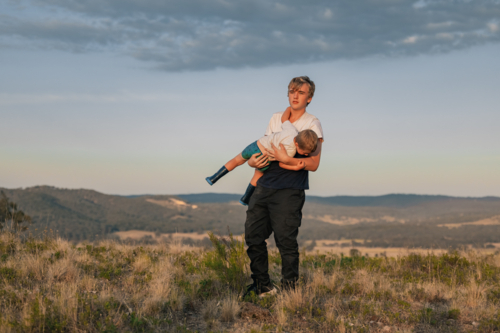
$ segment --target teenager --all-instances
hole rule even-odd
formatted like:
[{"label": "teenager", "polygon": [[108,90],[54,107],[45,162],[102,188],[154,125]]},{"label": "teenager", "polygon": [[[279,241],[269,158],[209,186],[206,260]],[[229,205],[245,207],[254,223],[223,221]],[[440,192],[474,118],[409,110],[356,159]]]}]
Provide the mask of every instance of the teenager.
[{"label": "teenager", "polygon": [[[308,171],[316,171],[319,166],[323,139],[323,133],[320,121],[312,115],[306,112],[306,108],[314,96],[315,85],[306,75],[292,79],[288,87],[288,96],[291,112],[289,120],[299,132],[308,129],[316,132],[318,139],[318,145],[316,151],[309,156],[297,154],[293,157],[288,156],[283,145],[279,147],[272,145],[273,150],[268,150],[268,156],[277,161],[267,162],[267,156],[255,154],[247,161],[250,166],[259,169],[269,164],[269,168],[257,182],[257,186],[249,202],[245,227],[245,241],[248,247],[247,251],[250,261],[253,283],[247,287],[246,295],[252,292],[260,296],[277,291],[270,281],[268,270],[268,254],[266,241],[274,231],[274,237],[282,259],[282,277],[281,284],[283,288],[294,287],[299,277],[299,249],[297,238],[302,216],[302,208],[305,201],[305,190],[309,189],[308,176]],[[266,135],[280,131],[282,112],[273,115],[266,131]],[[280,167],[280,163],[297,163],[300,161],[303,168],[299,170],[288,170]]]}]

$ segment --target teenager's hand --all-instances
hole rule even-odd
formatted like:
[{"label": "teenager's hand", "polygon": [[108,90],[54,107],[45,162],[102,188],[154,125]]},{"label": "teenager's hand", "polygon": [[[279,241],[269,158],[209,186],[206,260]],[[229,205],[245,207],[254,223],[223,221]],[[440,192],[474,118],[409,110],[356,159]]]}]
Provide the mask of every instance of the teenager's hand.
[{"label": "teenager's hand", "polygon": [[272,149],[275,151],[271,152],[272,151],[268,150],[268,155],[278,161],[286,163],[289,162],[290,158],[287,154],[284,145],[280,143],[280,148],[278,148],[272,143],[271,142]]},{"label": "teenager's hand", "polygon": [[249,160],[247,162],[250,167],[261,169],[269,164],[268,157],[267,155],[256,153],[257,154],[253,154]]}]

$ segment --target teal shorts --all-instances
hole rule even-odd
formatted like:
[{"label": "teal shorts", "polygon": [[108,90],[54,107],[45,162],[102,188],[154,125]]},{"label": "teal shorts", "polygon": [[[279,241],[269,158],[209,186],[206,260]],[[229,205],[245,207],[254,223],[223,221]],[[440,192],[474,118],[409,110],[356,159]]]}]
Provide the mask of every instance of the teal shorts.
[{"label": "teal shorts", "polygon": [[[252,155],[257,153],[262,154],[262,153],[258,146],[257,141],[256,141],[252,143],[245,148],[242,153],[242,157],[247,160],[251,158],[253,156]],[[268,169],[269,167],[269,165],[262,168],[258,170],[263,171],[264,171]]]}]

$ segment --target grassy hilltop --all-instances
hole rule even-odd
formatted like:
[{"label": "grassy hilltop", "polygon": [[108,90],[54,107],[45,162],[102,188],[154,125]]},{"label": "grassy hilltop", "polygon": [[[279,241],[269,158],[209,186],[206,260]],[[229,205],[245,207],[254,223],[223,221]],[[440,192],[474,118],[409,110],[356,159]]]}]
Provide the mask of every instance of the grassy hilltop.
[{"label": "grassy hilltop", "polygon": [[[62,239],[48,236],[41,238],[23,237],[4,231],[0,235],[0,332],[309,332],[497,332],[500,328],[500,255],[481,255],[475,252],[451,252],[440,256],[409,254],[398,258],[364,257],[351,250],[351,256],[301,254],[301,282],[296,290],[282,292],[275,296],[262,299],[251,297],[245,300],[238,299],[249,277],[247,259],[243,245],[237,239],[211,237],[214,247],[210,250],[190,248],[177,243],[159,243],[154,245],[132,246],[110,240],[74,244]],[[274,251],[269,257],[271,277],[279,282],[281,257]]]}]

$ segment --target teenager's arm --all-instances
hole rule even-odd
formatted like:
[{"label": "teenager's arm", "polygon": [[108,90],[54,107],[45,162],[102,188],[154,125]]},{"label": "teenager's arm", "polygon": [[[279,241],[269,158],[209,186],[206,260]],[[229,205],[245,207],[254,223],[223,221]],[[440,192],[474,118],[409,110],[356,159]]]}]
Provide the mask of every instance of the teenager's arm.
[{"label": "teenager's arm", "polygon": [[298,165],[299,161],[303,161],[305,165],[304,169],[310,171],[316,171],[318,168],[320,163],[321,151],[323,139],[321,137],[318,141],[318,145],[316,150],[313,154],[315,155],[306,158],[298,159],[293,158],[288,156],[284,147],[283,144],[280,144],[280,148],[275,147],[274,144],[271,144],[274,151],[268,150],[268,154],[269,156],[286,165]]},{"label": "teenager's arm", "polygon": [[292,108],[288,107],[287,108],[284,112],[282,116],[281,121],[283,123],[288,120],[289,120],[291,113],[291,109]]}]

